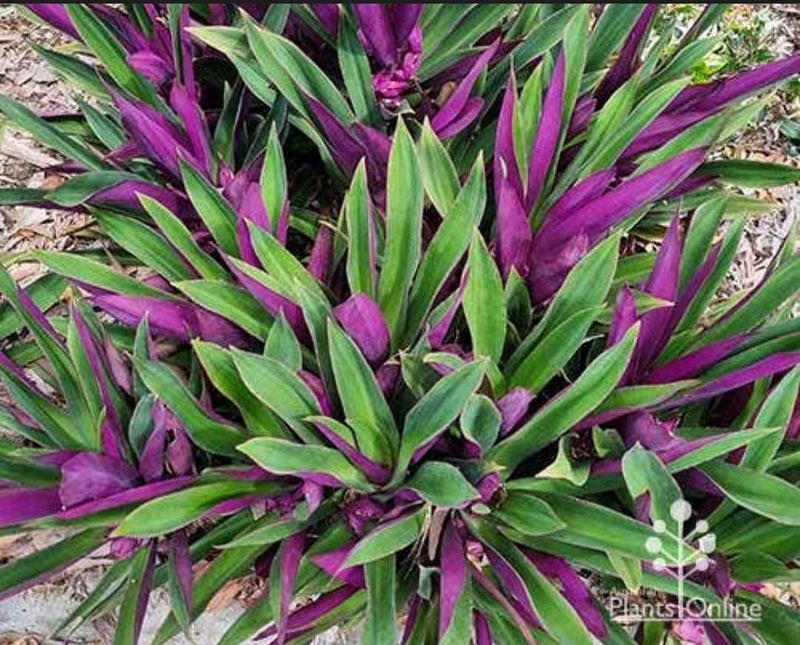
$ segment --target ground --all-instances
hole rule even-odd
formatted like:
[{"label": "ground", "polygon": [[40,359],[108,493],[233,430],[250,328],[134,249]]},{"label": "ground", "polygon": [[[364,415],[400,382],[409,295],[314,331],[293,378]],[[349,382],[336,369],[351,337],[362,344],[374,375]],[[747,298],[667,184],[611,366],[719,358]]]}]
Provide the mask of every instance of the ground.
[{"label": "ground", "polygon": [[[52,29],[32,25],[12,6],[0,6],[0,93],[16,98],[37,111],[68,112],[77,106],[66,85],[51,73],[30,46],[30,42],[54,48],[69,42]],[[0,645],[31,645],[41,643],[62,617],[90,590],[109,561],[103,554],[93,554],[53,580],[0,604]],[[730,60],[717,61],[723,66],[767,54],[786,56],[800,47],[800,11],[794,5],[737,5],[729,18],[730,34],[725,51]],[[0,208],[0,259],[7,260],[10,255],[33,249],[61,250],[94,243],[86,216],[30,207]],[[724,289],[728,294],[753,285],[763,273],[800,212],[800,191],[794,186],[758,193],[776,202],[774,210],[749,220],[739,256]],[[800,104],[783,94],[774,94],[761,121],[725,147],[724,156],[798,164],[787,152],[789,145],[778,129],[785,118],[800,119]],[[0,185],[30,186],[57,185],[61,177],[44,169],[59,160],[19,131],[0,126]],[[258,584],[248,579],[226,585],[212,602],[211,611],[193,628],[199,643],[211,642],[258,592]],[[35,552],[60,538],[58,533],[44,531],[22,536],[0,537],[0,563]],[[108,643],[112,625],[104,619],[84,630],[71,643]],[[168,608],[165,594],[154,593],[143,639],[146,643]],[[796,606],[800,588],[768,587],[767,594]],[[28,280],[39,270],[34,263],[18,263],[11,269],[16,279]],[[320,643],[346,643],[349,639],[336,631],[319,638]]]}]

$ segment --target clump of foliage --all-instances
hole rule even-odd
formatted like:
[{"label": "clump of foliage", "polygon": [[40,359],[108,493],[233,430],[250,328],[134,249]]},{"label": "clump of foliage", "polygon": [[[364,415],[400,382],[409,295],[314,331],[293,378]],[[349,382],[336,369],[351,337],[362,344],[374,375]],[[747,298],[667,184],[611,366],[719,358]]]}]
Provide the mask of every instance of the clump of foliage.
[{"label": "clump of foliage", "polygon": [[[800,515],[798,465],[800,326],[792,316],[800,275],[791,234],[760,283],[720,302],[713,299],[734,258],[746,215],[764,206],[726,188],[793,183],[799,172],[772,164],[706,159],[711,147],[757,115],[759,103],[744,99],[800,71],[797,56],[697,86],[684,78],[703,50],[702,36],[721,13],[708,7],[676,48],[648,41],[657,5],[608,5],[600,13],[581,5],[276,5],[243,13],[221,5],[110,9],[93,5],[31,9],[81,41],[98,62],[49,54],[57,68],[92,81],[99,100],[74,118],[48,121],[3,98],[0,110],[69,158],[61,169],[76,175],[51,192],[4,189],[3,201],[88,209],[111,242],[112,263],[95,254],[36,254],[57,277],[27,292],[0,274],[6,337],[0,376],[15,398],[0,419],[18,440],[0,442],[0,525],[6,533],[69,525],[76,533],[43,552],[0,567],[0,595],[18,592],[106,544],[117,561],[59,632],[118,608],[118,643],[136,643],[151,589],[166,584],[173,607],[155,642],[188,630],[224,583],[252,572],[264,581],[263,596],[232,625],[220,642],[305,642],[335,624],[363,622],[365,643],[397,642],[424,643],[657,642],[675,635],[718,643],[785,642],[800,623],[797,613],[757,593],[763,583],[795,579]],[[674,603],[686,592],[709,603],[746,602],[760,606],[763,619],[753,624],[690,620],[627,630],[610,617],[596,588],[656,591]],[[71,283],[69,315],[44,315],[67,278]],[[713,554],[694,538],[711,529],[718,537]],[[677,582],[674,570],[694,567],[691,577]],[[200,576],[192,565],[211,559]]]}]

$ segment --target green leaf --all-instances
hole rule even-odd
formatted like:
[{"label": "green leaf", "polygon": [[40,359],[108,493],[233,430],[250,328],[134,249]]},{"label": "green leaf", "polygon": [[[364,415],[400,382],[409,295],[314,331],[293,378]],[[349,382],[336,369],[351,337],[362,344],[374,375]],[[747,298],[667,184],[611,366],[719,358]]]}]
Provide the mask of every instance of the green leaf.
[{"label": "green leaf", "polygon": [[459,418],[459,424],[461,431],[465,438],[478,444],[484,452],[489,450],[494,444],[499,433],[502,420],[502,415],[490,398],[479,393],[470,397]]},{"label": "green leaf", "polygon": [[170,368],[158,362],[134,359],[136,370],[149,390],[165,403],[182,423],[195,444],[208,452],[229,456],[237,456],[236,447],[248,437],[237,427],[215,420],[205,412],[186,386]]},{"label": "green leaf", "polygon": [[688,282],[701,266],[713,244],[713,240],[725,211],[726,201],[723,197],[714,199],[698,207],[692,216],[685,239],[684,246],[681,256],[680,277],[680,286],[683,290]]},{"label": "green leaf", "polygon": [[592,30],[586,65],[586,71],[594,71],[603,68],[609,56],[619,48],[635,23],[645,6],[644,4],[625,4],[607,4]]},{"label": "green leaf", "polygon": [[290,434],[269,407],[249,391],[238,373],[231,353],[213,343],[195,340],[192,344],[195,353],[212,384],[227,398],[234,403],[241,413],[248,431],[255,435],[275,436],[281,438],[289,438]]},{"label": "green leaf", "polygon": [[502,535],[495,531],[487,523],[474,521],[469,524],[480,540],[489,546],[507,562],[522,579],[527,589],[537,615],[547,631],[560,643],[580,643],[591,644],[593,640],[575,610],[550,582],[541,574],[520,549]]},{"label": "green leaf", "polygon": [[[657,535],[649,525],[642,523],[605,506],[557,493],[539,493],[566,526],[548,536],[555,540],[602,551],[612,551],[621,555],[649,561],[655,560],[656,555],[647,550],[646,545],[648,539]],[[697,557],[693,548],[687,544],[679,545],[675,540],[664,540],[662,547],[665,555],[672,562],[679,562],[682,558],[685,564],[693,561]]]},{"label": "green leaf", "polygon": [[70,4],[66,9],[73,24],[84,42],[100,61],[111,78],[122,88],[140,99],[153,105],[157,104],[158,100],[153,86],[141,75],[136,73],[127,62],[127,53],[106,22],[99,17],[94,10],[85,5]]},{"label": "green leaf", "polygon": [[364,567],[367,595],[367,610],[362,643],[369,645],[382,645],[386,643],[393,643],[397,640],[395,596],[396,592],[395,571],[395,554],[390,554],[380,559],[367,563]]},{"label": "green leaf", "polygon": [[[353,115],[345,100],[334,84],[316,64],[291,41],[275,33],[256,27],[252,21],[248,20],[245,26],[249,43],[263,73],[270,78],[281,93],[293,104],[299,100],[302,106],[302,95],[310,96],[325,106],[338,120],[347,125],[353,121]],[[291,94],[286,94],[285,87],[291,84]]]},{"label": "green leaf", "polygon": [[45,60],[55,73],[69,83],[88,93],[105,100],[109,98],[108,91],[96,69],[76,56],[71,55],[54,50],[47,49],[31,42],[31,46],[39,57]]},{"label": "green leaf", "polygon": [[264,355],[276,360],[284,365],[289,369],[295,372],[299,371],[302,367],[303,362],[302,351],[300,344],[293,331],[282,312],[272,326],[266,341],[264,349]]},{"label": "green leaf", "polygon": [[594,410],[613,390],[624,373],[635,346],[639,327],[635,324],[619,342],[599,355],[572,384],[551,400],[514,434],[500,443],[486,456],[512,470],[537,450],[555,440],[563,433]]},{"label": "green leaf", "polygon": [[506,315],[505,300],[501,275],[495,262],[490,255],[483,239],[479,234],[475,234],[472,239],[467,267],[469,274],[462,306],[472,338],[473,351],[476,356],[487,356],[497,363],[501,358],[505,342],[506,328]]},{"label": "green leaf", "polygon": [[280,439],[262,437],[247,441],[239,446],[239,450],[245,454],[266,470],[274,474],[285,475],[303,476],[310,473],[332,477],[348,487],[361,492],[369,492],[374,488],[360,470],[353,465],[337,450],[319,445],[310,445],[300,444]]},{"label": "green leaf", "polygon": [[786,481],[775,476],[766,474],[753,469],[733,465],[723,461],[713,461],[700,466],[702,470],[735,503],[753,512],[787,525],[800,526],[800,489]]},{"label": "green leaf", "polygon": [[328,330],[329,348],[332,366],[340,399],[347,418],[362,420],[380,433],[383,441],[371,440],[364,445],[383,448],[379,454],[366,454],[380,463],[388,463],[396,449],[399,440],[394,418],[371,368],[352,339],[333,321],[329,319]]},{"label": "green leaf", "polygon": [[214,239],[225,253],[235,257],[239,257],[236,229],[237,214],[229,203],[207,179],[199,172],[184,160],[180,160],[180,167],[183,183],[187,194],[196,211],[205,224]]},{"label": "green leaf", "polygon": [[148,286],[140,281],[114,270],[99,262],[73,254],[50,252],[36,252],[35,257],[51,270],[70,279],[92,285],[111,292],[120,294],[168,299],[175,298],[161,290]]},{"label": "green leaf", "polygon": [[415,338],[422,323],[433,305],[436,296],[444,283],[462,258],[475,234],[475,227],[479,224],[485,205],[486,197],[482,155],[479,155],[463,189],[459,194],[427,248],[414,281],[410,297],[405,334],[407,340]]},{"label": "green leaf", "polygon": [[479,388],[485,372],[485,361],[471,362],[441,378],[411,410],[406,416],[393,483],[398,483],[404,474],[417,448],[423,446],[453,423],[462,411],[471,396]]},{"label": "green leaf", "polygon": [[593,249],[570,271],[561,287],[555,295],[541,320],[515,351],[506,364],[508,372],[512,373],[523,359],[533,348],[539,339],[552,331],[576,313],[602,305],[606,300],[616,268],[620,235],[612,235]]},{"label": "green leaf", "polygon": [[784,185],[800,181],[800,169],[789,166],[749,160],[730,159],[704,163],[697,171],[698,174],[711,176],[734,185],[751,188],[766,188]]},{"label": "green leaf", "polygon": [[136,180],[141,181],[140,177],[132,173],[106,170],[91,171],[74,176],[47,193],[46,199],[62,206],[71,207],[82,204],[88,199],[102,190],[129,180]]},{"label": "green leaf", "polygon": [[202,250],[187,227],[170,211],[157,201],[145,195],[140,194],[139,199],[143,207],[169,241],[203,278],[211,280],[230,280],[229,274],[209,255]]},{"label": "green leaf", "polygon": [[424,463],[409,480],[407,486],[419,493],[424,500],[435,506],[450,508],[459,508],[480,497],[479,492],[473,487],[456,467],[448,463],[432,461]]},{"label": "green leaf", "polygon": [[92,170],[103,170],[109,168],[109,164],[103,160],[92,151],[61,132],[54,126],[38,116],[26,107],[9,97],[0,95],[0,110],[10,122],[30,133],[36,140],[67,158],[78,162]]},{"label": "green leaf", "polygon": [[662,521],[670,533],[679,536],[683,536],[683,521],[674,515],[672,511],[675,504],[686,505],[680,488],[664,466],[654,454],[644,449],[637,443],[634,447],[627,451],[622,459],[622,470],[628,491],[634,500],[648,492],[650,502],[649,515],[653,521]]},{"label": "green leaf", "polygon": [[353,293],[364,293],[373,298],[375,294],[375,252],[373,248],[375,241],[375,233],[364,159],[356,168],[350,188],[345,197],[344,208],[348,237],[346,271],[350,288]]},{"label": "green leaf", "polygon": [[288,199],[288,188],[285,163],[275,123],[273,122],[271,127],[260,178],[263,200],[270,222],[272,232],[279,231],[281,216]]},{"label": "green leaf", "polygon": [[378,526],[364,537],[354,546],[342,568],[355,566],[375,561],[397,552],[412,544],[420,535],[427,512],[424,506],[417,510]]},{"label": "green leaf", "polygon": [[560,479],[566,480],[577,486],[583,486],[589,478],[590,472],[590,462],[586,460],[581,461],[573,456],[573,445],[576,435],[572,433],[563,436],[559,439],[558,446],[558,451],[554,460],[545,468],[538,473],[537,477],[545,478]]},{"label": "green leaf", "polygon": [[392,334],[394,343],[398,343],[404,320],[408,290],[420,259],[423,200],[422,184],[413,142],[401,118],[396,129],[388,166],[386,219],[386,244],[378,288],[378,300]]},{"label": "green leaf", "polygon": [[418,155],[421,172],[427,195],[441,216],[446,217],[449,213],[460,190],[459,178],[454,164],[444,145],[431,128],[430,122],[426,119],[423,125],[421,137],[418,146]]},{"label": "green leaf", "polygon": [[106,541],[107,528],[96,528],[83,531],[42,549],[30,555],[15,559],[0,568],[0,593],[4,594],[19,586],[39,579],[57,571],[79,560],[99,547]]},{"label": "green leaf", "polygon": [[307,443],[321,443],[314,432],[303,419],[320,413],[317,401],[313,394],[301,379],[283,364],[271,358],[234,350],[233,359],[242,380],[253,395],[271,409]]},{"label": "green leaf", "polygon": [[359,38],[356,26],[345,11],[339,13],[339,30],[336,50],[343,80],[354,109],[356,120],[369,125],[379,124],[381,120],[372,83],[372,73],[367,55]]},{"label": "green leaf", "polygon": [[144,600],[145,612],[151,588],[152,580],[152,569],[155,555],[154,551],[155,545],[151,543],[143,546],[131,557],[131,564],[119,613],[114,638],[114,645],[136,645],[141,625],[144,618],[140,613],[140,600]]},{"label": "green leaf", "polygon": [[606,556],[618,575],[623,581],[627,589],[634,593],[638,593],[642,583],[642,570],[641,561],[635,558],[623,556],[613,551],[608,551]]},{"label": "green leaf", "polygon": [[139,221],[110,212],[94,210],[91,212],[111,239],[143,262],[145,266],[152,268],[169,281],[189,280],[194,276],[171,245],[149,227]]},{"label": "green leaf", "polygon": [[282,487],[275,482],[259,482],[232,480],[199,485],[160,497],[143,504],[130,513],[114,531],[114,536],[154,537],[166,534],[181,528],[200,518],[220,503],[227,500],[254,494],[273,495],[281,491]]},{"label": "green leaf", "polygon": [[577,312],[547,334],[524,358],[508,379],[508,388],[523,387],[534,392],[540,391],[567,363],[584,341],[589,328],[602,309],[598,307]]},{"label": "green leaf", "polygon": [[508,495],[501,505],[493,511],[493,515],[515,529],[525,534],[537,536],[551,533],[565,527],[564,523],[558,518],[552,508],[541,499],[527,492],[515,490],[510,490]]},{"label": "green leaf", "polygon": [[263,340],[267,338],[272,324],[272,318],[258,301],[245,290],[223,281],[201,280],[185,280],[173,283],[175,287],[200,306],[229,320],[256,338]]}]

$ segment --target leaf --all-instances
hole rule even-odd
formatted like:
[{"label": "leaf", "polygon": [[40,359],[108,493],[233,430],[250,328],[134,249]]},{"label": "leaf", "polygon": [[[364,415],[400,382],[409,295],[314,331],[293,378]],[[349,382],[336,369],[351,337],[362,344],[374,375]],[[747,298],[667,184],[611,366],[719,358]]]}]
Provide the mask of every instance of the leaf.
[{"label": "leaf", "polygon": [[365,442],[365,445],[383,447],[380,454],[367,454],[367,456],[381,463],[388,463],[396,450],[399,439],[394,419],[371,368],[351,338],[333,321],[329,321],[328,328],[329,347],[332,366],[342,406],[347,417],[366,421],[369,428],[374,428],[380,433],[382,441],[376,438]]},{"label": "leaf", "polygon": [[723,461],[715,461],[704,464],[701,469],[735,503],[753,512],[791,526],[800,526],[800,490],[788,482],[775,476],[766,474],[753,469],[733,465]]},{"label": "leaf", "polygon": [[273,122],[271,127],[260,178],[262,196],[273,234],[279,230],[281,217],[288,198],[288,188],[285,163],[275,123]]},{"label": "leaf", "polygon": [[235,426],[221,422],[209,416],[202,408],[186,386],[170,368],[157,362],[134,359],[136,370],[149,390],[165,403],[181,422],[195,444],[208,452],[229,456],[237,456],[236,447],[248,437]]},{"label": "leaf", "polygon": [[37,252],[34,257],[54,272],[74,280],[95,286],[105,290],[120,294],[152,297],[166,299],[171,299],[174,297],[161,290],[148,286],[140,281],[112,269],[101,263],[73,254],[50,252]]},{"label": "leaf", "polygon": [[116,38],[106,22],[100,19],[95,11],[84,5],[73,4],[66,7],[69,17],[83,40],[97,57],[111,78],[121,87],[142,100],[155,105],[157,100],[153,86],[133,70],[127,61],[127,54],[121,43]]},{"label": "leaf", "polygon": [[264,355],[277,361],[283,364],[289,369],[296,372],[300,370],[303,364],[302,349],[291,327],[282,313],[275,321],[270,330],[264,348]]},{"label": "leaf", "polygon": [[220,503],[226,500],[253,494],[276,494],[283,488],[275,482],[231,481],[199,485],[160,497],[143,504],[126,516],[113,533],[117,536],[146,537],[159,536],[179,529],[202,517]]},{"label": "leaf", "polygon": [[391,331],[394,343],[398,343],[407,303],[407,293],[420,258],[423,199],[422,183],[413,142],[401,118],[396,129],[388,167],[386,221],[386,242],[383,261],[378,286],[378,301]]},{"label": "leaf", "polygon": [[4,598],[14,593],[20,588],[24,588],[45,580],[60,571],[89,554],[103,544],[106,540],[107,528],[94,528],[83,531],[27,556],[16,559],[0,567],[0,597]]},{"label": "leaf", "polygon": [[463,308],[472,339],[473,351],[476,356],[487,356],[497,363],[501,358],[506,336],[506,315],[505,300],[501,275],[481,236],[477,234],[472,237],[468,263],[469,276],[464,295]]},{"label": "leaf", "polygon": [[457,172],[452,160],[445,147],[430,126],[430,122],[426,119],[423,126],[417,152],[422,176],[425,186],[426,193],[436,209],[442,217],[446,217],[450,211],[460,191],[460,185]]},{"label": "leaf", "polygon": [[452,465],[444,462],[431,461],[421,465],[408,482],[407,486],[417,492],[427,502],[435,506],[450,508],[460,508],[480,497],[479,492],[468,482],[459,469]]},{"label": "leaf", "polygon": [[262,340],[268,336],[272,323],[272,319],[258,301],[245,290],[224,281],[202,280],[185,280],[173,282],[174,286],[190,299],[202,307],[221,316],[234,323],[255,337]]},{"label": "leaf", "polygon": [[477,444],[483,452],[488,451],[495,443],[501,428],[502,417],[501,413],[489,397],[477,394],[470,397],[459,418],[459,425],[462,433],[466,439]]},{"label": "leaf", "polygon": [[302,419],[320,413],[318,404],[312,392],[298,376],[281,363],[273,359],[239,351],[233,351],[233,359],[242,380],[252,394],[271,409],[307,443],[320,443],[314,432]]},{"label": "leaf", "polygon": [[236,230],[237,215],[231,205],[203,175],[185,160],[181,159],[180,164],[181,175],[186,192],[198,215],[206,225],[212,236],[226,254],[238,257],[238,248]]},{"label": "leaf", "polygon": [[628,491],[634,500],[649,492],[649,515],[652,521],[662,521],[671,534],[683,536],[683,521],[675,517],[672,512],[673,505],[678,504],[685,505],[680,487],[670,475],[665,467],[653,453],[646,450],[637,443],[634,447],[627,451],[622,459],[622,470]]},{"label": "leaf", "polygon": [[475,234],[475,228],[479,223],[485,207],[486,198],[482,156],[479,154],[463,189],[458,196],[427,248],[416,275],[410,297],[405,333],[407,340],[415,338],[419,331],[420,326],[430,311],[440,290],[463,256]]},{"label": "leaf", "polygon": [[381,120],[374,91],[372,85],[372,75],[367,55],[361,42],[358,37],[357,29],[347,12],[339,12],[339,30],[336,50],[343,80],[354,109],[356,121],[367,124],[378,124]]},{"label": "leaf", "polygon": [[600,312],[601,308],[591,308],[577,312],[555,328],[537,344],[524,358],[508,379],[508,388],[520,386],[535,392],[540,391],[567,363],[584,341],[590,326]]},{"label": "leaf", "polygon": [[419,536],[422,529],[426,512],[426,508],[422,507],[405,515],[387,522],[378,526],[356,543],[341,568],[346,568],[375,561],[399,551],[412,544]]},{"label": "leaf", "polygon": [[71,138],[21,104],[6,96],[0,96],[0,110],[6,118],[17,126],[27,131],[38,141],[69,159],[74,160],[92,170],[101,170],[108,169],[109,165],[88,148],[76,142]]},{"label": "leaf", "polygon": [[523,491],[510,490],[508,495],[501,505],[493,511],[493,515],[500,519],[511,527],[523,533],[536,536],[551,533],[565,527],[564,523],[558,518],[551,507],[545,502],[536,496]]},{"label": "leaf", "polygon": [[139,198],[143,207],[161,230],[165,237],[203,278],[211,280],[229,280],[230,276],[213,258],[202,250],[187,227],[172,212],[157,201],[145,195],[140,194]]},{"label": "leaf", "polygon": [[610,4],[605,7],[597,22],[593,27],[587,56],[586,71],[595,71],[603,68],[609,56],[619,48],[644,8],[645,4]]},{"label": "leaf", "polygon": [[353,293],[363,293],[374,298],[376,285],[375,252],[375,231],[364,160],[362,160],[355,170],[350,188],[345,197],[344,208],[348,237],[346,270],[349,286]]},{"label": "leaf", "polygon": [[268,472],[281,475],[292,475],[304,478],[310,475],[320,475],[326,480],[332,478],[345,486],[363,492],[370,492],[373,487],[361,471],[336,450],[319,445],[304,445],[280,439],[263,437],[250,440],[240,445],[239,450],[247,455]]},{"label": "leaf", "polygon": [[133,219],[104,211],[94,210],[92,213],[109,237],[122,247],[141,260],[145,266],[152,268],[169,281],[175,281],[191,279],[193,274],[175,251],[171,245],[149,227]]},{"label": "leaf", "polygon": [[479,387],[485,373],[485,362],[480,361],[467,364],[440,379],[411,410],[406,417],[403,429],[399,454],[397,460],[393,482],[397,484],[403,476],[415,452],[430,443],[452,423],[460,414],[470,397]]},{"label": "leaf", "polygon": [[114,645],[135,645],[138,640],[147,609],[147,602],[152,588],[153,568],[155,560],[154,544],[146,544],[137,551],[131,558],[131,563],[124,594],[121,604],[114,637]]},{"label": "leaf", "polygon": [[367,593],[367,608],[362,642],[369,645],[379,645],[396,642],[397,638],[395,621],[396,617],[395,596],[396,592],[395,571],[395,557],[393,553],[380,559],[365,564],[364,569]]},{"label": "leaf", "polygon": [[591,644],[593,640],[574,608],[568,602],[525,556],[521,550],[502,535],[490,529],[488,524],[483,522],[471,522],[470,526],[476,533],[477,537],[504,558],[507,562],[522,579],[533,602],[536,613],[547,631],[560,643],[580,643]]},{"label": "leaf", "polygon": [[529,456],[555,439],[595,409],[613,390],[624,373],[633,351],[638,335],[638,325],[634,325],[619,342],[599,355],[574,382],[539,410],[533,417],[511,436],[498,444],[486,457],[512,470]]},{"label": "leaf", "polygon": [[545,468],[538,473],[536,477],[566,480],[577,486],[583,486],[589,478],[591,465],[589,461],[573,457],[573,444],[577,434],[567,434],[560,438],[558,444],[558,451],[554,460]]},{"label": "leaf", "polygon": [[732,159],[708,162],[698,169],[697,174],[714,177],[727,183],[750,188],[767,188],[794,183],[800,180],[800,170],[791,166],[749,160]]},{"label": "leaf", "polygon": [[627,589],[634,593],[638,592],[642,583],[642,568],[641,563],[638,559],[620,555],[612,551],[606,553],[610,563],[614,568],[619,577],[623,580]]}]

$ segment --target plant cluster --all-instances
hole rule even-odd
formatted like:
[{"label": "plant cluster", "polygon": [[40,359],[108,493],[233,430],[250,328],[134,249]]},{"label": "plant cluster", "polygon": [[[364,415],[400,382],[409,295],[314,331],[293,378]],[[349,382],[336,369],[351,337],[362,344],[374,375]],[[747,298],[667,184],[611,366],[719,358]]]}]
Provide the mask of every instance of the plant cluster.
[{"label": "plant cluster", "polygon": [[[800,322],[792,317],[800,275],[791,234],[759,284],[721,300],[715,297],[734,259],[747,216],[770,207],[734,189],[795,183],[800,172],[774,164],[708,158],[713,148],[760,113],[758,94],[800,72],[800,55],[695,85],[686,77],[711,50],[706,34],[725,9],[709,4],[680,40],[651,37],[658,5],[373,4],[343,5],[38,5],[29,11],[75,38],[74,49],[39,53],[81,93],[79,114],[44,117],[3,96],[3,116],[61,154],[64,182],[54,189],[3,188],[0,201],[89,212],[108,249],[34,254],[49,273],[25,289],[0,272],[0,376],[12,400],[0,409],[0,532],[11,534],[51,527],[70,528],[70,536],[41,552],[0,566],[0,597],[24,590],[102,547],[116,559],[94,591],[60,626],[62,636],[100,615],[117,611],[117,643],[137,643],[151,590],[166,585],[172,610],[155,637],[158,644],[186,631],[225,583],[252,573],[263,581],[263,594],[228,630],[220,642],[303,643],[334,625],[363,623],[365,643],[657,643],[673,637],[700,643],[789,643],[800,625],[797,612],[758,593],[764,583],[796,580],[800,543]],[[760,620],[751,624],[693,618],[623,627],[602,604],[605,590],[646,590],[679,604],[687,593],[708,603],[745,602],[759,606]],[[716,535],[715,549],[695,547],[689,530]]]}]

